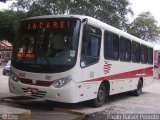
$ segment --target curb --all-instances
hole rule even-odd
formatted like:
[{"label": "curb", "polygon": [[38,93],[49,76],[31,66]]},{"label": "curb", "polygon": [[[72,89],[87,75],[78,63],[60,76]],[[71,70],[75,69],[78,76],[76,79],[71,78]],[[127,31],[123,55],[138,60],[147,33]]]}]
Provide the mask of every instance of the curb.
[{"label": "curb", "polygon": [[29,120],[31,117],[31,111],[29,110],[19,108],[11,107],[0,105],[0,120]]},{"label": "curb", "polygon": [[[9,102],[13,102],[17,103],[18,101],[18,103],[31,102],[38,100],[37,99],[29,97],[23,96],[15,96],[11,97],[6,97],[0,98],[0,101]],[[27,99],[22,98],[24,99],[20,99],[21,97],[25,97]]]}]

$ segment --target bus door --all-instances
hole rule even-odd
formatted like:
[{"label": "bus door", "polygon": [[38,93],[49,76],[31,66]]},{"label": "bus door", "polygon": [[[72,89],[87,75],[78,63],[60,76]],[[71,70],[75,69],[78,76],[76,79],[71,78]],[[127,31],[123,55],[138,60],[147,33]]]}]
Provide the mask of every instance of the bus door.
[{"label": "bus door", "polygon": [[[87,26],[89,31],[90,32],[83,32],[82,44],[81,53],[81,57],[80,64],[82,72],[82,77],[83,81],[92,81],[94,79],[99,77],[100,65],[99,66],[100,55],[100,51],[101,43],[102,33],[100,29],[89,25]],[[97,89],[96,84],[95,82],[88,82],[90,83],[85,83],[85,88],[84,90],[85,94],[91,94],[88,96],[92,97],[91,96],[95,91]],[[85,29],[84,31],[86,31]]]}]

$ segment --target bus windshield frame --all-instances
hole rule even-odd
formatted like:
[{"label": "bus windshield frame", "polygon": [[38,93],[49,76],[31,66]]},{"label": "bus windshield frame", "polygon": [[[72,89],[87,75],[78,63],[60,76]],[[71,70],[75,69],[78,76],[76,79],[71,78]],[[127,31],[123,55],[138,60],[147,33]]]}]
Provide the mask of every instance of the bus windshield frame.
[{"label": "bus windshield frame", "polygon": [[81,23],[80,19],[76,18],[45,18],[43,19],[31,19],[22,21],[18,32],[16,37],[16,41],[14,45],[14,47],[12,59],[12,66],[17,69],[30,72],[41,73],[56,73],[63,72],[70,69],[76,64],[79,39]]}]

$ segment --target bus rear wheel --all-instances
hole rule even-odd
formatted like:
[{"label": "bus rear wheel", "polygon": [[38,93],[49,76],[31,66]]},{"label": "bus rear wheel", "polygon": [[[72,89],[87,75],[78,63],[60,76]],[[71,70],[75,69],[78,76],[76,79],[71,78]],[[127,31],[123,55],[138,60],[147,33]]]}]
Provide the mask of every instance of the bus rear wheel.
[{"label": "bus rear wheel", "polygon": [[133,91],[133,94],[136,96],[138,96],[142,94],[143,83],[141,79],[140,81],[139,79],[137,89]]},{"label": "bus rear wheel", "polygon": [[108,98],[108,93],[104,84],[102,83],[99,88],[98,90],[97,97],[98,98],[93,99],[91,102],[93,107],[100,107],[105,103],[107,96]]}]

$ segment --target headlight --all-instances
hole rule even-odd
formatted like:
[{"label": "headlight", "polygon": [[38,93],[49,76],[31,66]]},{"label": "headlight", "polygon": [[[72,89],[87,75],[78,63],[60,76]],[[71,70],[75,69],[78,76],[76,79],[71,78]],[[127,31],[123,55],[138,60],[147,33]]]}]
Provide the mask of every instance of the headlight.
[{"label": "headlight", "polygon": [[10,75],[12,80],[15,82],[18,82],[19,80],[18,76],[13,73],[10,74],[12,75]]},{"label": "headlight", "polygon": [[62,87],[68,83],[72,80],[71,76],[69,76],[55,80],[54,81],[52,85],[56,88],[58,88]]}]

